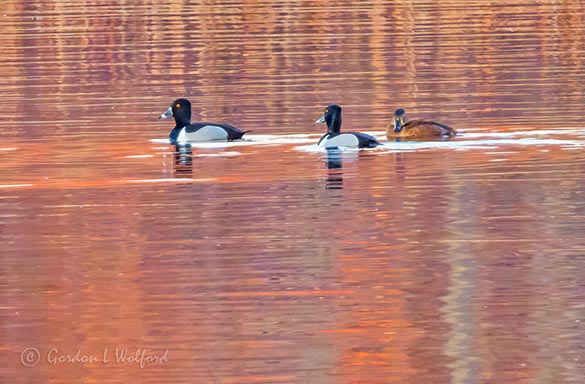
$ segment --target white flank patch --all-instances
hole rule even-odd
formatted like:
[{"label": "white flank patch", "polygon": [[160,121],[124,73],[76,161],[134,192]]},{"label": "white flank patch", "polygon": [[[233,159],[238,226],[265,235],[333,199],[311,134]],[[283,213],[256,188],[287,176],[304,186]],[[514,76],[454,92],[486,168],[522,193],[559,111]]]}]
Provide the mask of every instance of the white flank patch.
[{"label": "white flank patch", "polygon": [[227,141],[228,137],[228,133],[221,127],[212,125],[208,125],[202,127],[196,131],[191,133],[187,133],[184,127],[180,132],[177,138],[177,143],[182,143],[203,142],[220,140]]},{"label": "white flank patch", "polygon": [[326,138],[319,143],[319,146],[327,148],[328,147],[335,147],[356,148],[359,146],[359,139],[355,135],[351,134],[343,134],[343,133],[331,138]]}]

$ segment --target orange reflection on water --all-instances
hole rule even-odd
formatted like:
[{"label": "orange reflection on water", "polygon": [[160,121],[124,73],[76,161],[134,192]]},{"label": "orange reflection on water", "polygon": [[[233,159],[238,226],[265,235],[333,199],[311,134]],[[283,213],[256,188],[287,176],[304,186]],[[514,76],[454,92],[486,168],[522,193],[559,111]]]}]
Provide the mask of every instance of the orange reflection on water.
[{"label": "orange reflection on water", "polygon": [[[583,76],[583,5],[567,2],[522,0],[512,4],[488,4],[483,1],[235,1],[122,3],[109,1],[14,1],[2,4],[0,80],[3,119],[0,125],[0,207],[2,331],[0,335],[0,376],[8,382],[382,382],[411,383],[478,382],[582,382],[583,364],[583,271],[584,233]],[[432,148],[388,147],[375,151],[326,155],[295,144],[265,143],[256,134],[322,134],[323,128],[312,123],[331,101],[344,105],[344,130],[382,131],[396,107],[406,107],[410,116],[445,121],[464,133],[450,145]],[[251,145],[179,150],[151,139],[165,139],[173,124],[156,118],[179,95],[191,98],[196,119],[228,122],[252,131]],[[116,349],[161,356],[168,349],[168,361],[141,366],[139,362],[114,361]],[[99,361],[53,363],[48,354],[55,349],[62,355],[94,356]],[[33,368],[20,361],[25,348],[38,348],[41,360]],[[463,142],[485,140],[472,149]]]}]

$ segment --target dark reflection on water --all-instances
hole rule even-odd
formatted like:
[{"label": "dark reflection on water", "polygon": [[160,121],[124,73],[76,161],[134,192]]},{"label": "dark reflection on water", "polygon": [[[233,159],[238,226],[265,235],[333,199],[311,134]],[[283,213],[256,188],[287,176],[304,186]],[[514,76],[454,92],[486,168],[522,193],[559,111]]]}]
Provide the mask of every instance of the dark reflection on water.
[{"label": "dark reflection on water", "polygon": [[[158,2],[10,0],[0,4],[0,103],[3,109],[0,124],[0,320],[0,376],[4,382],[197,382],[582,383],[585,370],[585,290],[585,161],[583,125],[584,6],[579,2],[519,0],[512,3],[476,1],[266,1]],[[406,108],[411,118],[435,119],[463,131],[463,136],[422,149],[402,140],[380,150],[323,154],[297,144],[258,144],[264,134],[323,134],[313,123],[315,112],[333,101],[344,106],[344,131],[383,131],[396,107]],[[252,132],[249,142],[220,146],[172,147],[150,139],[167,138],[170,126],[153,118],[182,95],[193,102],[194,120],[228,122]],[[113,361],[115,348],[160,355],[168,348],[168,361],[141,367],[138,363]],[[46,358],[52,348],[64,355],[109,355],[109,361],[53,363]],[[486,142],[471,149],[460,144],[476,133],[505,135],[507,143]],[[42,358],[34,367],[20,355],[27,348],[38,348]],[[525,136],[513,136],[514,131],[531,131]]]},{"label": "dark reflection on water", "polygon": [[342,150],[335,148],[328,148],[326,158],[325,164],[327,171],[327,176],[325,186],[326,189],[343,189],[343,163]]},{"label": "dark reflection on water", "polygon": [[185,145],[176,145],[174,153],[175,158],[175,162],[174,173],[175,177],[184,177],[188,178],[192,177],[193,173],[193,153],[191,145],[187,144]]}]

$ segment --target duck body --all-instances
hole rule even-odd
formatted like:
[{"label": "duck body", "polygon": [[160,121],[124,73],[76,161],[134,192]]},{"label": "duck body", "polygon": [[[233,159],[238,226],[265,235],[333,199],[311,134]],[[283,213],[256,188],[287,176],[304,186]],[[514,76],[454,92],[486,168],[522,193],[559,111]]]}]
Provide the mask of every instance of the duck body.
[{"label": "duck body", "polygon": [[318,123],[327,123],[327,133],[322,136],[318,142],[318,146],[326,148],[340,147],[355,148],[372,148],[381,144],[373,137],[364,133],[354,132],[341,132],[341,125],[342,121],[341,114],[341,106],[333,104],[325,108],[323,116],[315,122]]},{"label": "duck body", "polygon": [[186,99],[176,99],[166,112],[160,115],[159,118],[163,118],[174,117],[176,125],[170,133],[169,138],[170,144],[174,145],[195,142],[218,141],[231,141],[241,139],[247,131],[243,131],[231,125],[223,123],[219,123],[201,122],[191,123],[191,103]]},{"label": "duck body", "polygon": [[401,138],[419,138],[442,137],[452,137],[458,134],[456,130],[446,125],[428,120],[414,120],[408,121],[404,109],[399,108],[394,115],[394,121],[386,129],[386,134],[388,139]]},{"label": "duck body", "polygon": [[327,133],[320,138],[318,145],[325,148],[337,147],[358,148],[372,148],[381,144],[373,137],[364,133],[354,132],[345,132],[336,134]]},{"label": "duck body", "polygon": [[170,143],[174,145],[177,144],[193,142],[220,141],[231,141],[241,139],[246,132],[239,129],[228,124],[223,124],[204,122],[199,122],[180,127],[177,126],[170,132],[169,137]]}]

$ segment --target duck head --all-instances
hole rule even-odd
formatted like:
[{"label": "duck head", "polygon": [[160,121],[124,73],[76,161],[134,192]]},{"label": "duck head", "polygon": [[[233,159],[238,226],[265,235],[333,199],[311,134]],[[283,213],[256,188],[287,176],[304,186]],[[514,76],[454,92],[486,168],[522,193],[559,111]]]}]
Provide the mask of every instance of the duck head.
[{"label": "duck head", "polygon": [[324,113],[322,117],[315,122],[318,123],[326,123],[328,128],[328,134],[336,134],[340,133],[342,121],[341,113],[342,109],[339,105],[333,104],[328,106],[324,109]]},{"label": "duck head", "polygon": [[327,132],[331,134],[335,134],[341,132],[341,107],[336,104],[332,104],[328,106],[323,111],[323,116],[314,123],[327,123]]},{"label": "duck head", "polygon": [[191,120],[191,103],[186,99],[182,98],[174,101],[170,107],[164,113],[159,116],[159,119],[174,117],[177,127],[183,127],[190,124]]},{"label": "duck head", "polygon": [[405,113],[405,109],[400,108],[395,111],[393,124],[395,133],[399,133],[402,129],[402,128],[408,121],[408,119]]}]

